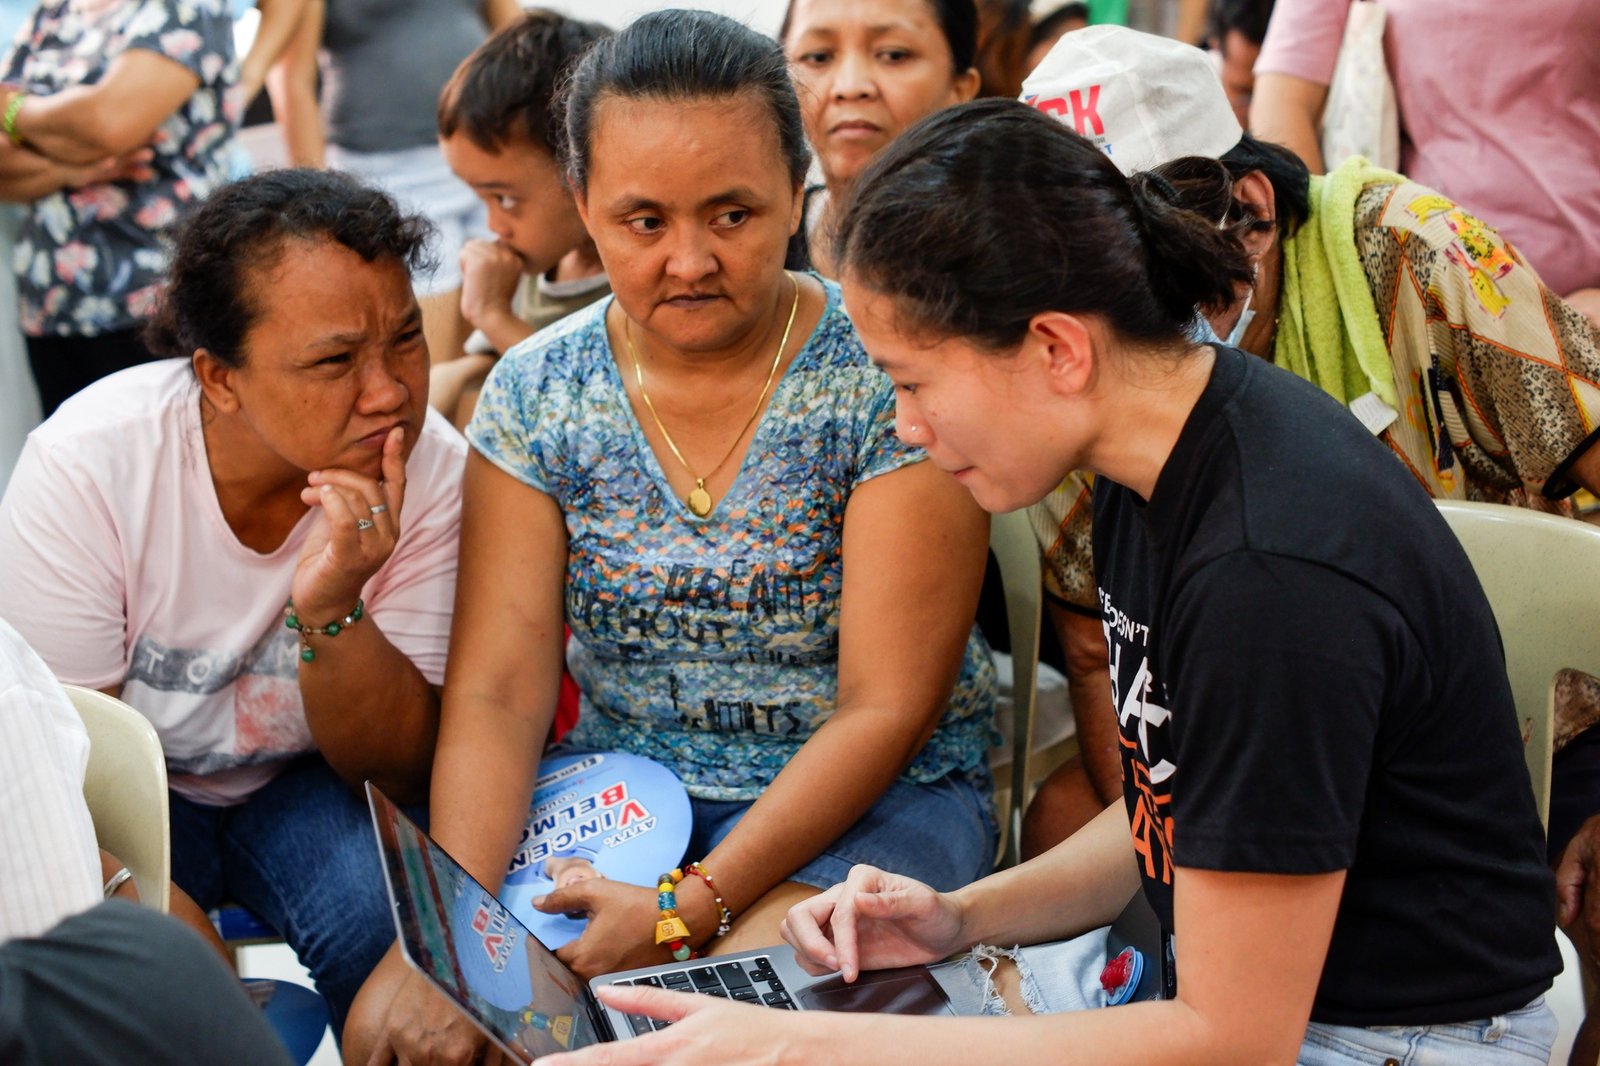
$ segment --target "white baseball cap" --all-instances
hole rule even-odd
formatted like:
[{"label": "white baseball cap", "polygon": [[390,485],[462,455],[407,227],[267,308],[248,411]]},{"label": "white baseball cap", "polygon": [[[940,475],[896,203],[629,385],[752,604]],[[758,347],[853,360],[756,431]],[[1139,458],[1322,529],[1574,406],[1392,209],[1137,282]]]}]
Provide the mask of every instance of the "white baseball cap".
[{"label": "white baseball cap", "polygon": [[1119,26],[1097,25],[1070,32],[1061,38],[1023,83],[1021,100],[1054,117],[1100,147],[1125,175],[1145,170],[1183,156],[1218,158],[1237,144],[1243,134],[1212,63],[1203,51],[1184,43]]}]

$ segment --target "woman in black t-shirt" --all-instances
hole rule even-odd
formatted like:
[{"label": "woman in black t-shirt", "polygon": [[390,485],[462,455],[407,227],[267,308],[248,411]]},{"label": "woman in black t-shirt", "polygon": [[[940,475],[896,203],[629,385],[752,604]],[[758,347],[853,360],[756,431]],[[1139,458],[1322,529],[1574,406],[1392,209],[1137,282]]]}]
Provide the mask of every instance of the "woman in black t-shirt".
[{"label": "woman in black t-shirt", "polygon": [[1074,468],[1097,472],[1094,554],[1119,718],[1126,800],[1039,859],[948,894],[868,867],[790,912],[784,931],[810,969],[844,971],[935,961],[974,943],[1028,943],[1071,936],[1112,920],[1141,883],[1176,956],[1166,1001],[998,1024],[960,1019],[793,1015],[639,987],[602,994],[613,1007],[675,1021],[670,1030],[558,1062],[935,1061],[1088,1062],[1545,1063],[1556,1026],[1541,996],[1560,966],[1554,943],[1553,891],[1494,621],[1464,553],[1415,481],[1345,410],[1300,379],[1230,348],[1193,345],[1182,336],[1195,307],[1225,302],[1251,279],[1250,261],[1231,235],[1173,205],[1160,178],[1125,179],[1094,146],[1023,104],[992,99],[942,112],[905,134],[867,169],[841,219],[837,247],[847,303],[868,351],[897,384],[897,429],[995,513],[1034,503]]}]

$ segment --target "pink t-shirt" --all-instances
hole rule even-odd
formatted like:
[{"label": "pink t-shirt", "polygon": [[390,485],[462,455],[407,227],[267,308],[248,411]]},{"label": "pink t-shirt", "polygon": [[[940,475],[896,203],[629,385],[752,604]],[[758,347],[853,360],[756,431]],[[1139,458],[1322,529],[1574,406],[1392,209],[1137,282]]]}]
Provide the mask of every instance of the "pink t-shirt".
[{"label": "pink t-shirt", "polygon": [[[1555,293],[1600,285],[1600,6],[1588,0],[1534,0],[1513,6],[1497,0],[1378,0],[1387,15],[1385,51],[1402,125],[1401,169],[1411,178],[1455,200],[1507,236]],[[1351,0],[1277,0],[1255,73],[1284,73],[1322,84],[1330,82]]]},{"label": "pink t-shirt", "polygon": [[[0,507],[0,614],[23,635],[61,680],[99,689],[122,684],[122,698],[150,718],[162,740],[174,790],[200,803],[237,803],[272,778],[290,757],[314,750],[298,687],[298,637],[283,625],[283,610],[302,543],[319,514],[313,509],[277,550],[264,555],[239,543],[223,517],[207,462],[196,385],[187,359],[144,364],[104,379],[72,398],[30,436]],[[409,461],[402,536],[393,555],[362,590],[370,618],[434,685],[442,683],[456,576],[464,439],[432,410]]]}]

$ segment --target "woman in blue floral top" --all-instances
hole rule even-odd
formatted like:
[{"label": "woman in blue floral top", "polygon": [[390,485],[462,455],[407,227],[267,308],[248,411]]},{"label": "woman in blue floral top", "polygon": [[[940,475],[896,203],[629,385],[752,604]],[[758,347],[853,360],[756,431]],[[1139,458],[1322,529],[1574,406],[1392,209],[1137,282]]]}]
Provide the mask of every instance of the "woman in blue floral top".
[{"label": "woman in blue floral top", "polygon": [[152,358],[139,338],[139,329],[153,310],[164,260],[161,237],[184,210],[224,180],[232,122],[224,96],[235,75],[232,27],[223,0],[42,0],[0,68],[0,198],[30,205],[12,257],[22,304],[20,318],[46,417],[63,399],[105,374]]},{"label": "woman in blue floral top", "polygon": [[[589,52],[575,73],[568,105],[569,179],[616,294],[509,351],[488,381],[471,427],[456,619],[431,791],[431,831],[485,886],[500,886],[524,821],[561,674],[563,622],[572,627],[571,670],[585,693],[575,743],[651,756],[674,768],[691,792],[695,823],[686,859],[701,861],[716,885],[687,875],[675,895],[692,947],[713,953],[776,943],[785,910],[869,860],[959,886],[990,869],[995,843],[986,761],[994,702],[993,664],[972,623],[985,555],[988,520],[955,481],[897,438],[890,383],[866,358],[833,284],[782,269],[787,241],[798,225],[807,154],[795,95],[777,45],[732,21],[703,11],[651,13]],[[540,908],[588,913],[586,932],[559,954],[584,976],[667,960],[655,889],[593,879],[550,893]],[[391,959],[369,981],[345,1031],[347,1055],[385,1041],[402,1062],[441,1061],[452,1025],[462,1053],[477,1037]]]}]

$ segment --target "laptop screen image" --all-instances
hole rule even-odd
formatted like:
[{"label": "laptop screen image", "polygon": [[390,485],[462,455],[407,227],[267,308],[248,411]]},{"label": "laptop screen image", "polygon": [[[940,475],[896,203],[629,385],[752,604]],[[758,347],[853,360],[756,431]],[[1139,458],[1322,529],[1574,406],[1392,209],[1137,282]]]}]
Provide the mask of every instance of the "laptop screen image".
[{"label": "laptop screen image", "polygon": [[578,977],[526,931],[514,916],[371,784],[368,789],[378,841],[395,909],[398,934],[406,955],[510,1052],[525,1060],[594,1042],[584,987]]}]

